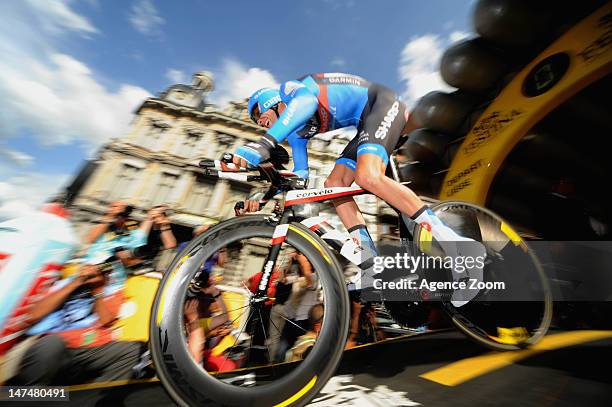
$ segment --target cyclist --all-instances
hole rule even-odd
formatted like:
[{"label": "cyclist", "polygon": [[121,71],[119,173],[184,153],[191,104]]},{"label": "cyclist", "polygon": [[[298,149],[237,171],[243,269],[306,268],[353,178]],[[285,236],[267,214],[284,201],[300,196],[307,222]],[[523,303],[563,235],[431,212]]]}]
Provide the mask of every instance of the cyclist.
[{"label": "cyclist", "polygon": [[[277,144],[287,140],[291,147],[294,163],[294,172],[302,178],[308,178],[307,141],[316,134],[352,125],[357,127],[357,134],[346,146],[325,182],[325,187],[346,187],[354,183],[377,196],[428,230],[449,257],[464,256],[465,245],[457,245],[456,242],[470,240],[459,235],[441,221],[413,191],[385,175],[385,171],[389,158],[402,134],[406,134],[417,127],[410,120],[406,106],[393,91],[382,85],[369,82],[359,76],[343,73],[317,73],[286,82],[279,89],[263,88],[255,92],[249,99],[248,108],[251,119],[256,123],[268,129],[259,141],[249,143],[238,148],[234,155],[234,164],[245,168],[247,164],[256,165],[270,158],[270,152]],[[365,256],[376,256],[376,249],[359,208],[351,196],[333,200],[337,213],[352,237],[364,251]],[[456,304],[465,303],[476,295],[477,291],[453,294]],[[484,245],[476,248],[471,245],[470,255],[479,254],[484,255]],[[482,270],[473,269],[469,271],[470,277],[481,280]],[[463,279],[466,275],[453,270],[454,280]]]}]

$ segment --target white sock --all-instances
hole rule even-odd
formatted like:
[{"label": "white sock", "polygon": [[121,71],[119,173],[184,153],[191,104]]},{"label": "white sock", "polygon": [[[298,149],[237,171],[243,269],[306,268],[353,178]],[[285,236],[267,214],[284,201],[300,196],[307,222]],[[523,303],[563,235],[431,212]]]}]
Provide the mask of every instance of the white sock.
[{"label": "white sock", "polygon": [[361,224],[352,227],[348,230],[351,237],[363,250],[363,256],[362,261],[377,256],[377,250],[373,241],[365,225]]}]

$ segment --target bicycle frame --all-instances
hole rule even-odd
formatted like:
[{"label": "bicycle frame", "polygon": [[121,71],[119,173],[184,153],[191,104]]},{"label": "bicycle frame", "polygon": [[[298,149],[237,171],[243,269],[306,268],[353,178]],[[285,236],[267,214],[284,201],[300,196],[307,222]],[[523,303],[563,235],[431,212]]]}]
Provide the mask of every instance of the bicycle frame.
[{"label": "bicycle frame", "polygon": [[[214,160],[214,166],[217,171],[216,175],[220,178],[244,181],[267,180],[272,183],[272,187],[260,204],[265,205],[271,197],[283,191],[283,197],[273,214],[279,218],[271,240],[271,248],[264,262],[260,283],[255,294],[255,300],[265,301],[271,276],[274,269],[291,221],[298,221],[322,238],[327,244],[354,265],[358,266],[370,259],[362,258],[362,251],[358,245],[347,233],[343,233],[336,229],[322,216],[305,217],[294,214],[294,209],[300,205],[312,203],[319,203],[343,197],[351,197],[370,193],[358,186],[302,189],[306,182],[289,171],[279,171],[272,167],[259,167],[260,175],[256,176],[232,171],[235,167]],[[389,162],[389,171],[392,178],[400,182],[396,164],[392,155]],[[229,157],[225,157],[226,161],[230,161]],[[404,217],[404,221],[411,221]],[[224,168],[231,171],[223,171]],[[212,166],[210,161],[207,165]]]}]

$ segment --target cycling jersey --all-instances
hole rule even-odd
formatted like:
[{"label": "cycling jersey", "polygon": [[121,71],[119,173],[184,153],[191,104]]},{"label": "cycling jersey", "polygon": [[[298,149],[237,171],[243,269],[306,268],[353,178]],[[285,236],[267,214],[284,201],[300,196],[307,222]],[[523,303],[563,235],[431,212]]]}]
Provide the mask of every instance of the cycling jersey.
[{"label": "cycling jersey", "polygon": [[355,170],[357,156],[366,153],[376,154],[386,163],[398,140],[406,121],[407,112],[404,104],[398,100],[395,93],[382,85],[373,84],[358,76],[341,73],[320,73],[308,75],[299,79],[286,82],[280,86],[280,94],[282,101],[286,104],[286,108],[275,123],[266,133],[278,143],[287,139],[293,150],[294,172],[306,178],[308,174],[307,142],[313,135],[344,127],[355,126],[358,130],[357,135],[346,147],[337,162]]}]

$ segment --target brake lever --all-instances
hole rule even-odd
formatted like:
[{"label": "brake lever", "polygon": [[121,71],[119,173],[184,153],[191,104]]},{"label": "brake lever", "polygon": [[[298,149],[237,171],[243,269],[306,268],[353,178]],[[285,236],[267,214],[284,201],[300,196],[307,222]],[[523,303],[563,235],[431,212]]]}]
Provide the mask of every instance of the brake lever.
[{"label": "brake lever", "polygon": [[238,201],[234,206],[234,211],[236,216],[238,216],[239,212],[240,211],[244,209],[244,201]]},{"label": "brake lever", "polygon": [[207,159],[202,159],[198,164],[199,167],[202,168],[206,169],[213,168],[216,166],[215,160]]}]

